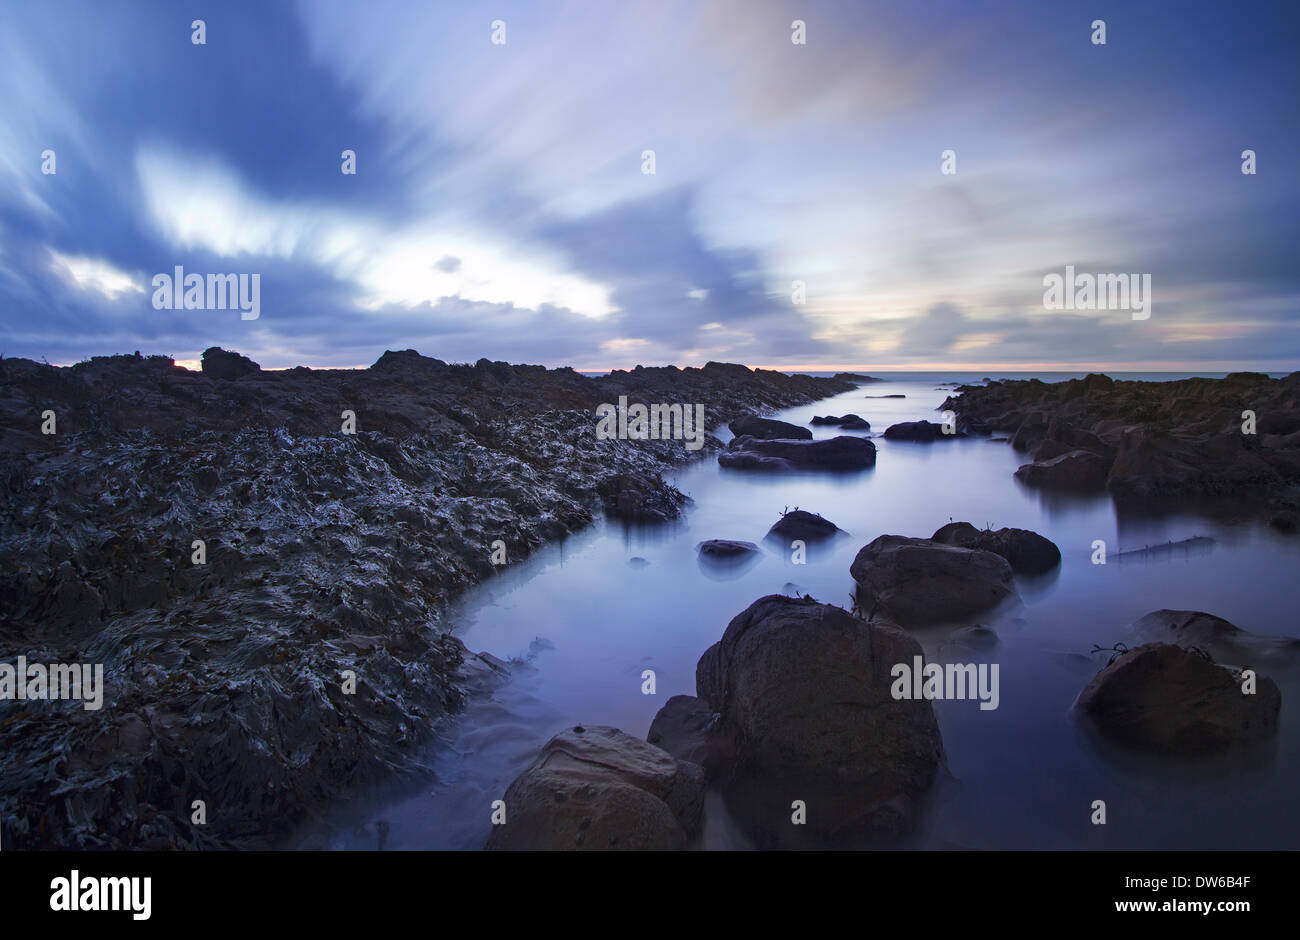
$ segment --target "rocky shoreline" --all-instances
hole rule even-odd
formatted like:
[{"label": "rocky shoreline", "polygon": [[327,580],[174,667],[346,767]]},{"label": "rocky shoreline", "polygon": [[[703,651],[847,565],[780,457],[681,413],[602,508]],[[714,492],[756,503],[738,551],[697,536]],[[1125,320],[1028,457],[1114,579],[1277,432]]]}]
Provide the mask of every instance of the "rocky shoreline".
[{"label": "rocky shoreline", "polygon": [[1036,379],[992,381],[980,386],[962,386],[939,407],[956,412],[959,429],[975,433],[1005,432],[1014,448],[1032,457],[1015,475],[1028,486],[1067,491],[1108,491],[1118,502],[1158,508],[1231,500],[1235,511],[1269,519],[1281,531],[1295,531],[1300,520],[1300,372],[1277,380],[1260,373],[1233,373],[1220,380],[1196,378],[1165,382],[1118,381],[1100,373],[1060,383],[1045,383]]},{"label": "rocky shoreline", "polygon": [[[270,846],[329,805],[387,781],[425,775],[427,745],[472,692],[501,680],[507,665],[468,650],[448,631],[447,602],[495,570],[592,523],[601,512],[636,522],[673,518],[687,501],[660,474],[691,459],[723,450],[711,435],[697,452],[677,440],[598,440],[594,410],[625,395],[630,402],[704,404],[709,429],[744,415],[802,404],[850,390],[864,377],[814,378],[716,363],[698,369],[640,368],[591,379],[574,371],[503,363],[450,364],[409,351],[387,353],[368,369],[264,371],[237,353],[207,350],[202,374],[181,369],[165,356],[111,356],[60,368],[20,359],[0,359],[0,488],[0,661],[102,662],[106,689],[101,711],[72,702],[0,701],[0,814],[7,848],[261,848]],[[202,801],[206,825],[190,824]]]}]

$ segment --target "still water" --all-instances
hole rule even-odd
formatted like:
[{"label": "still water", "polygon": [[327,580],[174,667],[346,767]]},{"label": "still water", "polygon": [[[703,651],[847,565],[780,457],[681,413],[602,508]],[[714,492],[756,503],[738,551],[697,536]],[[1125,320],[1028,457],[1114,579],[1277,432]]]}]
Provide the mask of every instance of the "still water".
[{"label": "still water", "polygon": [[[855,473],[758,475],[719,468],[712,456],[681,470],[672,481],[695,501],[678,524],[646,530],[607,521],[536,554],[466,595],[451,619],[468,648],[515,661],[513,678],[491,697],[472,703],[437,748],[435,779],[416,794],[369,808],[356,835],[335,841],[336,848],[374,847],[375,822],[387,822],[386,847],[396,849],[480,849],[490,830],[491,805],[554,732],[572,724],[606,724],[643,738],[656,712],[672,694],[695,694],[695,662],[735,615],[765,593],[807,593],[824,602],[851,607],[850,563],[859,548],[883,533],[927,537],[948,521],[1032,529],[1057,542],[1064,558],[1057,572],[1016,582],[1024,606],[993,625],[1001,640],[991,650],[947,655],[948,661],[1000,663],[1000,706],[983,712],[975,701],[935,702],[952,779],[940,786],[911,845],[920,848],[1051,849],[1300,848],[1300,736],[1297,731],[1300,679],[1278,665],[1258,666],[1280,684],[1284,704],[1277,744],[1225,758],[1191,761],[1139,757],[1110,747],[1072,719],[1068,710],[1078,692],[1107,659],[1090,650],[1128,640],[1127,625],[1157,608],[1202,609],[1259,634],[1300,634],[1294,607],[1300,542],[1257,523],[1232,523],[1190,515],[1146,517],[1119,514],[1108,497],[1051,497],[1022,486],[1011,474],[1026,458],[1000,442],[977,437],[919,445],[875,437],[893,422],[935,417],[951,382],[978,382],[979,375],[901,375],[775,416],[803,426],[815,415],[857,413],[870,421],[879,455],[875,468]],[[771,545],[763,537],[785,507],[820,513],[850,533],[796,565],[787,546]],[[724,577],[699,565],[695,545],[709,538],[748,540],[764,548],[759,560]],[[716,796],[709,800],[702,849],[749,847]],[[1120,560],[1117,553],[1195,536],[1215,539],[1210,547]],[[944,658],[945,631],[916,631],[928,657]],[[1091,824],[1094,800],[1106,801],[1107,825]],[[1094,541],[1105,541],[1109,563],[1092,564]],[[656,673],[656,695],[641,693],[646,669]],[[817,438],[841,433],[832,428],[811,428]]]}]

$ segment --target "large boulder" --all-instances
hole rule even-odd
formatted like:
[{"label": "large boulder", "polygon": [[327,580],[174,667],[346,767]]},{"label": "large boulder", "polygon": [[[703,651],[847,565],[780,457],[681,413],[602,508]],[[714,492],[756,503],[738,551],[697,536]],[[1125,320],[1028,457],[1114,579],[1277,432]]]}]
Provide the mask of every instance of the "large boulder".
[{"label": "large boulder", "polygon": [[866,468],[875,465],[876,447],[869,439],[843,435],[820,441],[784,439],[762,440],[747,436],[734,439],[726,452],[719,454],[718,461],[721,466],[736,469],[754,469],[787,470],[795,469],[848,470]]},{"label": "large boulder", "polygon": [[[721,639],[700,657],[696,678],[698,695],[718,717],[719,727],[735,735],[739,750],[732,783],[727,792],[728,805],[761,847],[797,845],[803,836],[820,845],[846,845],[899,834],[912,823],[916,800],[929,788],[944,762],[942,740],[931,701],[892,698],[892,668],[899,663],[911,663],[923,653],[915,639],[893,625],[863,621],[840,608],[804,598],[771,595],[758,599],[729,623]],[[806,827],[791,823],[791,802],[803,800],[808,814]]]},{"label": "large boulder", "polygon": [[703,804],[703,771],[698,765],[678,760],[665,751],[609,726],[575,726],[554,736],[533,763],[509,785],[504,796],[506,823],[493,826],[486,849],[537,850],[682,849],[700,828]]},{"label": "large boulder", "polygon": [[722,723],[718,714],[704,701],[693,696],[677,695],[671,697],[655,716],[647,735],[647,742],[672,754],[676,759],[702,766],[707,780],[715,780],[730,773],[737,759],[738,747],[734,727]]},{"label": "large boulder", "polygon": [[759,417],[750,415],[732,421],[727,425],[736,437],[749,436],[758,439],[802,439],[809,440],[813,437],[811,431],[803,427],[779,420]]},{"label": "large boulder", "polygon": [[825,540],[843,532],[835,524],[819,515],[798,508],[785,513],[769,530],[767,537],[784,541],[800,540],[808,542]]},{"label": "large boulder", "polygon": [[1042,462],[1023,465],[1015,471],[1015,477],[1027,485],[1035,487],[1070,490],[1092,490],[1105,488],[1112,461],[1107,458],[1089,451],[1075,450]]},{"label": "large boulder", "polygon": [[944,434],[943,425],[930,422],[925,420],[910,422],[904,422],[892,425],[886,429],[883,435],[886,439],[906,441],[927,442],[943,439],[952,439],[966,435],[960,433]]},{"label": "large boulder", "polygon": [[990,610],[1016,595],[1011,567],[1004,558],[991,552],[957,547],[930,540],[883,534],[861,549],[851,565],[850,572],[857,585],[856,594],[859,609],[869,613],[877,613],[904,628],[962,621]]},{"label": "large boulder", "polygon": [[949,545],[992,552],[1006,559],[1015,573],[1025,575],[1035,575],[1044,573],[1059,565],[1061,560],[1059,548],[1051,541],[1033,531],[1016,528],[988,529],[981,530],[966,522],[954,522],[943,526],[931,536],[934,541]]},{"label": "large boulder", "polygon": [[216,379],[225,380],[234,380],[260,371],[260,365],[249,358],[235,352],[227,351],[219,347],[210,347],[202,352],[201,370],[203,374]]},{"label": "large boulder", "polygon": [[1149,613],[1134,623],[1130,629],[1133,639],[1138,643],[1155,642],[1171,643],[1187,648],[1196,647],[1212,653],[1217,657],[1242,665],[1262,659],[1271,660],[1288,660],[1300,655],[1300,638],[1284,636],[1263,636],[1243,630],[1226,620],[1205,612],[1163,609]]},{"label": "large boulder", "polygon": [[1255,693],[1244,695],[1241,677],[1229,668],[1216,664],[1203,655],[1172,644],[1149,643],[1119,655],[1087,684],[1076,700],[1075,707],[1105,733],[1125,743],[1164,753],[1191,754],[1208,753],[1276,735],[1282,697],[1274,680],[1258,675]]}]

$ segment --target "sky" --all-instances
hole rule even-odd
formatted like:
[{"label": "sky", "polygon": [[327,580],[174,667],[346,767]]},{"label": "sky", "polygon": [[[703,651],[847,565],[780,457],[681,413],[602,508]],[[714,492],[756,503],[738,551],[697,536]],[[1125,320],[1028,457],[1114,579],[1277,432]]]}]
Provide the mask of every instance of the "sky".
[{"label": "sky", "polygon": [[[443,2],[389,0],[81,2],[6,0],[0,42],[0,354],[62,363],[137,350],[194,365],[207,346],[237,349],[267,367],[364,367],[388,349],[412,348],[447,361],[501,360],[590,369],[725,361],[792,369],[1300,369],[1300,65],[1293,48],[1300,12],[1293,0],[1049,0],[797,0]],[[1129,309],[1048,309],[1043,278],[1069,266],[1082,273],[1151,275],[1150,316],[1136,320]],[[155,275],[258,275],[261,296],[256,320],[229,309],[158,309]],[[1255,173],[1242,173],[1243,150],[1255,152]],[[344,150],[355,153],[355,173],[344,173]]]}]

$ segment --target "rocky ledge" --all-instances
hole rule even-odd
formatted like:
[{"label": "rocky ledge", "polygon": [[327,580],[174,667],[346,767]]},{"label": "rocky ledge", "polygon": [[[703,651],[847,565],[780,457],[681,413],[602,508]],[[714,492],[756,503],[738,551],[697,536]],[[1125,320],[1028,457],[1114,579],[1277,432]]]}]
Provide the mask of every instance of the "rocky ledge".
[{"label": "rocky ledge", "polygon": [[[465,588],[606,512],[644,523],[674,516],[686,500],[660,477],[664,470],[721,447],[711,436],[695,451],[678,440],[597,439],[595,407],[604,403],[702,404],[709,428],[746,414],[800,404],[849,390],[855,383],[710,363],[702,368],[639,368],[593,379],[570,370],[486,361],[454,365],[410,351],[387,352],[369,369],[269,371],[235,352],[207,350],[201,374],[181,369],[165,356],[111,356],[60,368],[21,359],[0,359],[0,662],[99,663],[104,666],[104,707],[88,711],[78,702],[0,700],[0,812],[6,848],[270,847],[328,804],[377,784],[425,774],[426,744],[471,691],[499,680],[506,665],[468,651],[448,632],[447,603]],[[190,825],[194,800],[205,801],[207,825]]]},{"label": "rocky ledge", "polygon": [[1012,446],[1033,458],[1015,474],[1026,484],[1048,488],[1108,490],[1117,500],[1169,504],[1229,497],[1241,510],[1270,517],[1277,529],[1295,531],[1300,497],[1300,372],[1278,380],[1259,373],[1235,373],[1218,380],[1199,378],[1165,382],[1117,381],[1101,373],[1060,383],[1025,380],[990,381],[981,386],[963,386],[940,407],[958,413],[960,428],[1008,433]]}]

